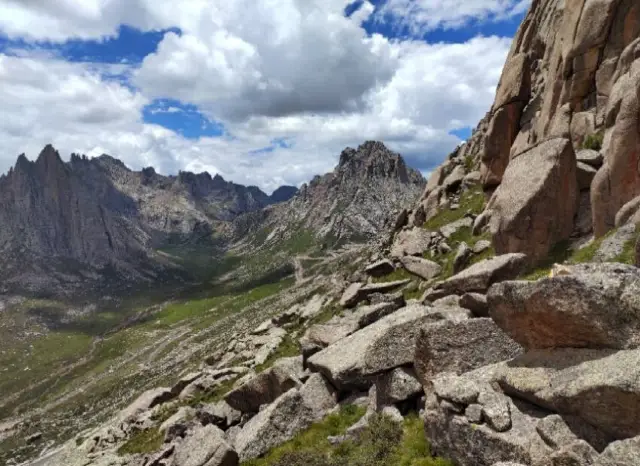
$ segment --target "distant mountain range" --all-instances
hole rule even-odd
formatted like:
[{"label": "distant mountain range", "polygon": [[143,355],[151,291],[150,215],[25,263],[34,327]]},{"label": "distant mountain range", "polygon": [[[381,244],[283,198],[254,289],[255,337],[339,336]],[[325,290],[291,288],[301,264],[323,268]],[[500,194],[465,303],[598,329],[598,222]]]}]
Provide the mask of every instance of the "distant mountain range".
[{"label": "distant mountain range", "polygon": [[299,190],[291,186],[280,187],[270,196],[254,186],[245,187],[206,173],[181,172],[176,176],[162,176],[151,167],[138,171],[131,171],[120,161],[106,154],[92,159],[74,154],[66,164],[51,145],[46,146],[34,162],[21,155],[9,173],[0,177],[0,291],[26,290],[33,293],[73,293],[114,279],[129,282],[189,279],[189,272],[160,252],[163,248],[199,244],[215,245],[221,254],[234,243],[255,239],[256,230],[268,231],[270,240],[275,241],[303,228],[315,237],[359,241],[373,237],[382,230],[397,209],[410,204],[419,196],[425,181],[419,173],[407,167],[400,156],[389,151],[381,142],[367,142],[358,148],[345,150],[335,171],[315,178]]}]

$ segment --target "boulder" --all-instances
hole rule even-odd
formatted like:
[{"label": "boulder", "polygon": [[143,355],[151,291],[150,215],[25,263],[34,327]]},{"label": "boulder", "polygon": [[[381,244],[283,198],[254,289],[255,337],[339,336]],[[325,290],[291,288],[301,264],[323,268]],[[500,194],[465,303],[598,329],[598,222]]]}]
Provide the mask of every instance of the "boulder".
[{"label": "boulder", "polygon": [[493,236],[493,244],[498,254],[515,253],[525,253],[532,262],[546,257],[552,245],[569,237],[573,229],[573,222],[578,204],[578,193],[575,155],[571,142],[567,139],[558,138],[541,143],[511,160],[507,167],[500,185],[488,203],[486,210],[490,212],[490,229]]},{"label": "boulder", "polygon": [[564,274],[532,282],[521,281],[505,282],[495,285],[489,290],[488,299],[491,316],[500,327],[515,340],[527,349],[541,348],[584,347],[626,349],[638,347],[640,343],[640,271],[636,267],[619,264],[583,264],[564,268]]},{"label": "boulder", "polygon": [[451,238],[455,234],[459,231],[465,228],[471,228],[473,225],[473,218],[464,216],[463,218],[448,224],[440,228],[440,233],[447,239]]},{"label": "boulder", "polygon": [[584,149],[577,152],[576,157],[577,162],[580,163],[586,164],[595,168],[600,168],[603,164],[604,160],[604,156],[599,152],[594,150]]},{"label": "boulder", "polygon": [[383,259],[367,266],[364,270],[366,274],[372,277],[382,277],[394,272],[395,268],[392,262],[387,259]]},{"label": "boulder", "polygon": [[431,306],[436,308],[447,307],[451,307],[460,308],[460,297],[456,295],[450,295],[445,297],[438,299],[432,302]]},{"label": "boulder", "polygon": [[492,243],[490,241],[486,240],[479,240],[473,247],[473,253],[476,254],[480,254],[485,251],[491,248],[492,247]]},{"label": "boulder", "polygon": [[186,375],[181,378],[171,389],[172,393],[177,396],[189,385],[204,375],[204,373],[200,371],[196,372],[193,372]]},{"label": "boulder", "polygon": [[224,432],[212,425],[208,425],[194,430],[176,447],[174,455],[174,463],[183,466],[238,466],[238,455],[229,445],[225,439]]},{"label": "boulder", "polygon": [[635,437],[629,439],[613,442],[604,450],[599,458],[595,461],[594,466],[628,466],[640,464],[640,437]]},{"label": "boulder", "polygon": [[321,295],[315,295],[300,309],[299,313],[300,317],[305,320],[309,320],[312,319],[322,312],[324,306],[328,301],[325,296]]},{"label": "boulder", "polygon": [[246,413],[251,413],[258,412],[261,405],[268,404],[290,389],[300,385],[299,379],[304,371],[301,355],[300,357],[285,358],[279,361],[272,367],[263,372],[258,374],[225,395],[224,399],[229,406],[236,410]]},{"label": "boulder", "polygon": [[405,256],[399,259],[403,267],[409,272],[427,281],[436,277],[441,273],[442,267],[438,264],[432,261],[418,257],[412,256]]},{"label": "boulder", "polygon": [[378,376],[375,383],[376,389],[377,404],[380,406],[386,406],[404,401],[412,398],[423,393],[422,385],[416,377],[414,370],[409,368],[401,367]]},{"label": "boulder", "polygon": [[477,263],[473,265],[443,282],[439,283],[434,286],[434,290],[442,292],[446,294],[458,294],[460,295],[471,292],[477,292],[484,293],[495,283],[516,278],[526,269],[527,263],[527,257],[523,254],[514,253],[497,256]]},{"label": "boulder", "polygon": [[522,353],[522,348],[508,336],[489,318],[467,319],[458,322],[446,321],[428,324],[422,327],[416,340],[414,364],[418,377],[425,386],[429,385],[434,376],[442,372],[450,372],[459,374],[473,370],[483,366],[511,359]]},{"label": "boulder", "polygon": [[464,308],[468,309],[472,312],[475,317],[489,317],[489,309],[486,295],[478,293],[466,293],[460,298],[459,305]]},{"label": "boulder", "polygon": [[627,223],[609,234],[602,241],[600,246],[594,255],[592,262],[610,262],[615,260],[625,250],[628,242],[633,241],[637,236],[635,223]]},{"label": "boulder", "polygon": [[640,425],[637,421],[640,417],[640,349],[619,351],[587,349],[567,349],[533,350],[517,358],[501,368],[496,377],[498,383],[505,393],[530,402],[563,415],[574,415],[615,439],[622,439],[640,435]]},{"label": "boulder", "polygon": [[170,441],[178,437],[183,437],[189,428],[192,420],[196,417],[196,411],[192,408],[188,406],[182,406],[179,410],[160,425],[159,431],[165,433],[165,441]]},{"label": "boulder", "polygon": [[451,172],[443,181],[443,186],[447,192],[452,192],[456,190],[462,183],[466,174],[465,170],[463,166],[457,165]]},{"label": "boulder", "polygon": [[459,272],[465,268],[471,258],[473,254],[473,250],[464,242],[459,245],[454,257],[453,266],[453,270],[454,274]]},{"label": "boulder", "polygon": [[385,293],[392,292],[408,284],[411,280],[402,280],[379,283],[373,283],[365,285],[359,284],[361,283],[352,284],[344,293],[340,303],[344,308],[351,308],[364,301],[372,294]]},{"label": "boulder", "polygon": [[593,180],[598,170],[590,165],[584,163],[578,162],[577,165],[577,174],[576,172],[577,179],[578,189],[583,190],[590,189]]},{"label": "boulder", "polygon": [[157,406],[172,400],[176,397],[176,395],[171,388],[161,388],[163,387],[149,390],[140,395],[132,404],[120,412],[118,418],[125,422],[135,418],[143,412],[148,411]]},{"label": "boulder", "polygon": [[411,229],[399,231],[396,235],[390,253],[391,257],[399,258],[407,255],[422,256],[424,251],[428,250],[431,242],[431,237],[428,231],[427,231],[421,227],[415,227]]},{"label": "boulder", "polygon": [[639,210],[640,212],[640,195],[625,204],[616,214],[615,219],[615,225],[617,229],[629,223],[635,224],[640,223]]},{"label": "boulder", "polygon": [[416,304],[408,306],[337,342],[308,359],[307,364],[311,370],[322,373],[338,388],[342,390],[353,388],[365,388],[371,385],[369,377],[375,374],[412,363],[415,340],[422,324],[447,318],[447,315],[459,317],[460,313],[450,309],[435,309]]},{"label": "boulder", "polygon": [[231,427],[240,423],[242,417],[242,413],[228,405],[227,401],[219,401],[219,402],[201,406],[194,414],[202,425],[212,424],[220,428],[225,431]]},{"label": "boulder", "polygon": [[235,445],[242,462],[261,456],[273,448],[291,439],[298,433],[306,429],[325,416],[326,412],[334,406],[336,397],[333,388],[316,374],[300,389],[292,389],[281,396],[251,419],[236,436]]},{"label": "boulder", "polygon": [[306,358],[341,339],[357,331],[398,310],[404,303],[404,297],[401,301],[397,299],[390,302],[382,302],[378,304],[366,306],[362,306],[342,317],[335,317],[326,323],[313,325],[308,329],[300,340],[300,344],[303,356]]}]

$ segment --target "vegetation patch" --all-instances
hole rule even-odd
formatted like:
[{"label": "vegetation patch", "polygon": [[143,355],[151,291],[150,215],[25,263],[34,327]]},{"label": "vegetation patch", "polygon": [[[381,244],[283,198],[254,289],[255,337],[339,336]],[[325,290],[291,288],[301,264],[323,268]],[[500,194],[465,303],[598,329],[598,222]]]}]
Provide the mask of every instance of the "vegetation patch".
[{"label": "vegetation patch", "polygon": [[262,364],[255,367],[255,371],[259,373],[269,368],[278,360],[282,358],[292,357],[300,355],[301,351],[299,345],[288,333],[283,339],[282,343],[278,347],[274,353]]},{"label": "vegetation patch", "polygon": [[448,224],[461,219],[468,213],[479,215],[484,210],[485,204],[485,196],[480,186],[478,185],[462,193],[459,204],[459,208],[455,210],[447,209],[441,210],[437,215],[425,222],[424,228],[431,231],[435,231]]},{"label": "vegetation patch", "polygon": [[441,459],[431,457],[428,443],[425,437],[422,422],[417,416],[409,416],[401,426],[383,415],[375,415],[370,419],[368,428],[364,430],[357,440],[348,440],[334,447],[328,442],[327,437],[341,434],[364,414],[364,409],[346,405],[339,413],[330,416],[285,444],[271,451],[266,457],[245,462],[244,466],[385,466],[389,465],[410,466],[452,466],[451,462]]},{"label": "vegetation patch", "polygon": [[160,449],[163,443],[164,436],[157,427],[153,429],[137,431],[128,441],[119,448],[117,452],[119,456],[138,454],[152,453]]},{"label": "vegetation patch", "polygon": [[592,134],[586,136],[583,142],[582,147],[584,149],[599,151],[602,149],[604,138],[604,131],[599,131],[599,132]]}]

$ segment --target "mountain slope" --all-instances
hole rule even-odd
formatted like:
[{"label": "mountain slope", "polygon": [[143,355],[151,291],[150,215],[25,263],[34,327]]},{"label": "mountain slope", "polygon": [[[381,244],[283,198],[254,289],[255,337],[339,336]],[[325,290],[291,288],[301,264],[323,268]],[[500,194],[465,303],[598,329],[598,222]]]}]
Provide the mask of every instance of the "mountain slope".
[{"label": "mountain slope", "polygon": [[240,218],[234,222],[236,227],[236,238],[242,239],[248,236],[254,246],[278,244],[294,236],[309,235],[311,242],[329,247],[350,242],[361,242],[374,239],[387,229],[391,228],[399,211],[416,200],[424,188],[425,180],[418,172],[408,167],[400,155],[391,151],[381,142],[367,141],[356,149],[348,148],[341,153],[338,165],[333,172],[315,178],[301,187],[299,192],[289,201]]}]

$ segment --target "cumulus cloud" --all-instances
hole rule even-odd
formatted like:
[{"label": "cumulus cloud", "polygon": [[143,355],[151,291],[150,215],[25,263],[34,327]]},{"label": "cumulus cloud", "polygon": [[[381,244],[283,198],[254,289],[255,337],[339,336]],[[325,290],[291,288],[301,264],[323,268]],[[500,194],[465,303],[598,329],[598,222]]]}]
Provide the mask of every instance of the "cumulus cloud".
[{"label": "cumulus cloud", "polygon": [[[136,169],[152,165],[165,175],[179,170],[208,171],[243,184],[256,184],[270,191],[282,184],[299,184],[334,167],[341,149],[372,139],[381,139],[426,173],[460,142],[450,131],[475,125],[491,105],[510,40],[493,37],[479,37],[462,44],[429,44],[423,41],[391,40],[378,35],[367,36],[361,24],[377,13],[367,0],[347,19],[343,13],[347,0],[196,0],[165,2],[146,0],[60,0],[6,0],[0,4],[0,32],[29,39],[64,40],[69,37],[99,37],[115,33],[119,24],[129,24],[145,30],[178,27],[181,33],[166,32],[156,52],[146,57],[139,67],[122,64],[73,63],[30,51],[16,56],[0,55],[0,100],[7,118],[0,119],[0,171],[5,171],[22,151],[32,158],[50,141],[64,153],[79,152],[92,156],[109,153]],[[171,99],[193,105],[207,117],[224,124],[224,136],[188,139],[175,132],[143,121],[142,110],[156,98]],[[173,106],[150,109],[150,113],[173,113]],[[401,0],[389,0],[385,7],[399,6]],[[498,0],[477,0],[486,5],[502,3]],[[286,138],[287,146],[273,142]]]}]

